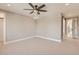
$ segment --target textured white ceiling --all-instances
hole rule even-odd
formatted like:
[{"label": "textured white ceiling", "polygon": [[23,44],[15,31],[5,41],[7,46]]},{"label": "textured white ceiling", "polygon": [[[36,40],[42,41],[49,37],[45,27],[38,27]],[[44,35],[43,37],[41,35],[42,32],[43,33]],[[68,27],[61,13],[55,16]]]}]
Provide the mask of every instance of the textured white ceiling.
[{"label": "textured white ceiling", "polygon": [[[59,13],[63,13],[69,16],[74,15],[79,15],[79,4],[74,3],[76,4],[70,4],[69,6],[65,6],[65,4],[64,3],[44,3],[45,5],[46,4],[46,7],[42,8],[48,11],[45,13],[46,12],[41,12],[41,16],[44,16],[50,14],[51,15],[52,14]],[[24,3],[11,3],[11,6],[7,6],[7,3],[0,3],[0,9],[1,9],[12,12],[17,13],[23,15],[30,15],[28,14],[32,11],[27,10],[23,10],[24,8],[28,9],[32,8],[28,5],[30,4]],[[38,4],[37,5],[42,5],[43,4],[42,2],[42,4],[40,3],[33,3],[34,5]]]}]

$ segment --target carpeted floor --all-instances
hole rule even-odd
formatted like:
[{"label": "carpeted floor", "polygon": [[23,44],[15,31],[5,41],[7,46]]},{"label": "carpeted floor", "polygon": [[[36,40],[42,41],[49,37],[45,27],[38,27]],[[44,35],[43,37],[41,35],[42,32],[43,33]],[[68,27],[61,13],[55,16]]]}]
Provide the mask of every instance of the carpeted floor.
[{"label": "carpeted floor", "polygon": [[21,41],[18,42],[5,45],[0,45],[0,55],[4,55],[2,54],[6,55],[4,54],[11,55],[15,55],[19,54],[20,55],[25,55],[23,54],[28,55],[54,55],[58,54],[56,55],[69,54],[67,55],[72,54],[79,54],[79,40],[77,39],[64,39],[64,41],[60,43],[53,41],[40,38],[31,38],[33,39],[29,39]]}]

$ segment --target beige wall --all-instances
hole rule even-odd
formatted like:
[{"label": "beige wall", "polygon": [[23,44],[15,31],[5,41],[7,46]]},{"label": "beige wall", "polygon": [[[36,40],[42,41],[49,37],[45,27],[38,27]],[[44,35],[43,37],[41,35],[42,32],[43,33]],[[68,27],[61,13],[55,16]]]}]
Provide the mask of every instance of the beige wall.
[{"label": "beige wall", "polygon": [[23,16],[12,13],[6,13],[6,18],[7,22],[6,26],[7,25],[6,29],[7,27],[7,41],[15,40],[18,39],[30,37],[35,35],[35,24],[34,20],[31,20],[33,19],[27,16]]},{"label": "beige wall", "polygon": [[53,39],[56,40],[61,40],[61,18],[60,14],[55,14],[57,15],[49,15],[45,17],[40,18],[37,22],[37,36],[42,36],[47,38],[51,38],[53,41]]},{"label": "beige wall", "polygon": [[40,36],[48,38],[51,38],[53,40],[61,40],[61,17],[60,13],[56,13],[58,12],[54,13],[52,11],[52,15],[51,12],[48,12],[50,13],[44,16],[40,15],[42,16],[36,21],[29,17],[25,16],[17,15],[12,13],[8,13],[6,14],[7,18],[6,16],[7,20],[7,39],[8,41],[13,40],[24,38],[32,36],[36,36],[34,35],[39,36]]},{"label": "beige wall", "polygon": [[53,16],[52,15],[48,15],[46,18],[45,16],[38,18],[40,19],[36,21],[29,17],[25,16],[18,15],[13,13],[6,13],[7,27],[7,41],[9,41],[19,39],[28,37],[33,36],[37,35],[35,36],[41,36],[49,38],[56,40],[61,40],[61,21],[60,14],[57,14]]}]

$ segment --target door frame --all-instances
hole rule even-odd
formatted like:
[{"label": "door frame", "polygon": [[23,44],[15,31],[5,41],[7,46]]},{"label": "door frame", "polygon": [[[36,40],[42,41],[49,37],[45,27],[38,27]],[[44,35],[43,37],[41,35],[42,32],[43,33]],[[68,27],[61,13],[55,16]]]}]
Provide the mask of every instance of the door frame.
[{"label": "door frame", "polygon": [[0,11],[1,15],[2,14],[4,15],[0,18],[3,20],[1,20],[3,24],[3,35],[2,44],[6,44],[6,17],[5,13]]},{"label": "door frame", "polygon": [[64,17],[63,13],[61,13],[61,41],[65,40],[64,39],[63,32],[63,20],[66,20],[65,15]]},{"label": "door frame", "polygon": [[4,28],[3,33],[4,34],[3,37],[4,35],[3,44],[6,44],[6,14],[4,14],[4,18],[3,25],[4,23],[3,30]]}]

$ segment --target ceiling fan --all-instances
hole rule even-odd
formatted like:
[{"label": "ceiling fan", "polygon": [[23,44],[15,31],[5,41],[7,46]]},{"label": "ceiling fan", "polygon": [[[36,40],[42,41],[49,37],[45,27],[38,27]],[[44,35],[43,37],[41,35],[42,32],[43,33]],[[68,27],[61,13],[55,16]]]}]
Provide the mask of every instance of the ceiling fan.
[{"label": "ceiling fan", "polygon": [[36,5],[34,5],[31,3],[28,4],[33,8],[31,9],[23,9],[26,10],[33,10],[29,13],[31,14],[34,13],[35,10],[37,13],[38,14],[40,14],[40,12],[47,12],[47,10],[43,10],[41,9],[47,5],[44,4],[40,6]]}]

